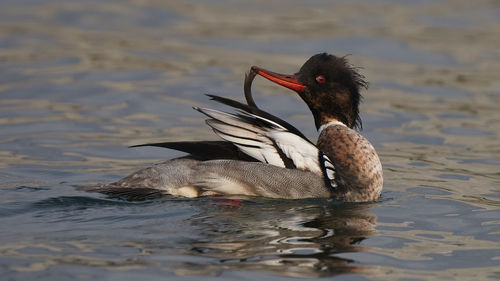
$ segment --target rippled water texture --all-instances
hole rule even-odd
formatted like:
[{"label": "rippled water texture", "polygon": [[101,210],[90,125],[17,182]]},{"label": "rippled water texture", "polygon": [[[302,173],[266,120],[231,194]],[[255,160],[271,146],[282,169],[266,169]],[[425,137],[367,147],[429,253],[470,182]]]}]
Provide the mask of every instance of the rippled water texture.
[{"label": "rippled water texture", "polygon": [[[500,279],[500,5],[495,1],[383,1],[164,1],[148,0],[108,1],[5,0],[0,3],[0,246],[0,275],[2,280],[188,280],[199,279],[281,280],[291,277],[309,278],[332,277],[341,280],[481,280]],[[381,201],[369,204],[338,204],[324,200],[297,201],[252,199],[243,202],[205,198],[189,200],[165,197],[134,201],[75,191],[79,185],[117,180],[138,168],[183,154],[160,148],[126,148],[130,145],[154,141],[216,139],[192,106],[221,107],[208,101],[204,92],[242,99],[243,74],[254,64],[280,72],[294,72],[310,55],[322,51],[348,56],[371,83],[361,109],[364,122],[363,132],[376,146],[384,166],[385,184]],[[285,89],[257,77],[253,91],[260,106],[294,124],[308,136],[317,138],[310,112],[300,100]]]}]

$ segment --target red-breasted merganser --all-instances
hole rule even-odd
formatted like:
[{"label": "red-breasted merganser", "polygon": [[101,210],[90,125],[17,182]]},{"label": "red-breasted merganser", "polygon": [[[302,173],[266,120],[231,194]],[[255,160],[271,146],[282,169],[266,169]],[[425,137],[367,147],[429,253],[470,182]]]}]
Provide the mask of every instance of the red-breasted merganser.
[{"label": "red-breasted merganser", "polygon": [[[120,195],[160,193],[186,197],[242,195],[292,199],[309,198],[332,198],[347,202],[360,202],[378,200],[383,186],[382,167],[378,156],[371,143],[353,129],[362,127],[358,108],[361,98],[360,89],[368,85],[345,58],[322,53],[312,56],[301,68],[299,72],[293,75],[278,74],[255,66],[251,68],[251,80],[257,74],[296,92],[310,108],[319,134],[316,146],[289,123],[258,108],[249,94],[247,98],[248,105],[226,98],[210,95],[213,100],[237,109],[236,114],[205,108],[193,108],[209,117],[206,122],[223,141],[173,142],[137,145],[142,146],[160,146],[187,152],[189,156],[170,160],[136,172],[114,183],[89,186],[80,189]],[[246,95],[249,89],[245,84]]]}]

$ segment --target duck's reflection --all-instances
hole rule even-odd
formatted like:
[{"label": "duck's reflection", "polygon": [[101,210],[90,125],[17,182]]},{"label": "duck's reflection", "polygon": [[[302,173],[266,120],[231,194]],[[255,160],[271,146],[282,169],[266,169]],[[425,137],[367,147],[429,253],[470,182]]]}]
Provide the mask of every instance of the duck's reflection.
[{"label": "duck's reflection", "polygon": [[322,277],[345,273],[362,273],[363,267],[351,260],[338,257],[335,254],[361,251],[365,248],[358,243],[374,233],[376,218],[369,210],[372,205],[364,204],[333,204],[326,202],[307,204],[286,203],[270,204],[244,204],[235,209],[217,207],[210,215],[191,219],[193,223],[204,226],[203,233],[207,239],[193,243],[186,254],[216,258],[216,262],[205,264],[182,263],[177,265],[176,274],[212,274],[226,270],[262,271],[286,276],[301,277]]}]

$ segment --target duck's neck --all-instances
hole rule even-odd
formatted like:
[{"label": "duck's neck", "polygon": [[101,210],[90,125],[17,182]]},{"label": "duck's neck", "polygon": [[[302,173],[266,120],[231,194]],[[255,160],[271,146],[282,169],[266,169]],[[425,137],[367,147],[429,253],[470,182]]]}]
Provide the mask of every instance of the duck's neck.
[{"label": "duck's neck", "polygon": [[334,126],[346,126],[345,124],[335,119],[333,119],[325,123],[318,127],[318,133],[321,134],[323,130],[327,128],[327,127]]},{"label": "duck's neck", "polygon": [[339,122],[335,120],[321,125],[319,129],[320,134],[318,140],[317,146],[332,162],[336,171],[336,179],[338,187],[336,195],[346,201],[373,201],[379,198],[383,183],[382,172],[382,167],[378,156],[371,143],[358,133]]}]

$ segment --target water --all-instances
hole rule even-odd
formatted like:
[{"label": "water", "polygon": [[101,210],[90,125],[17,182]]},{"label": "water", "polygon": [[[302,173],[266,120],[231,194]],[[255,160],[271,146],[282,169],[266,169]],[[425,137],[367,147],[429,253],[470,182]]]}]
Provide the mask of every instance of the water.
[{"label": "water", "polygon": [[[494,280],[500,278],[500,86],[498,78],[500,74],[500,6],[490,1],[388,1],[251,1],[46,1],[3,1],[0,5],[0,271],[1,280],[158,280],[233,279],[250,280],[282,280],[292,277],[307,279],[326,277],[342,280]],[[90,183],[114,181],[142,167],[183,154],[160,148],[126,148],[131,145],[154,141],[216,139],[192,106],[217,107],[202,94],[209,93],[241,99],[244,73],[254,64],[283,73],[295,71],[309,56],[321,50],[346,56],[371,81],[361,109],[364,123],[363,133],[376,146],[384,166],[385,186],[380,202],[365,204],[340,204],[321,199],[290,201],[257,198],[240,202],[207,198],[190,200],[165,197],[137,201],[75,191],[76,187]],[[313,140],[316,136],[310,114],[303,103],[283,89],[257,77],[253,89],[258,105],[294,124]]]}]

